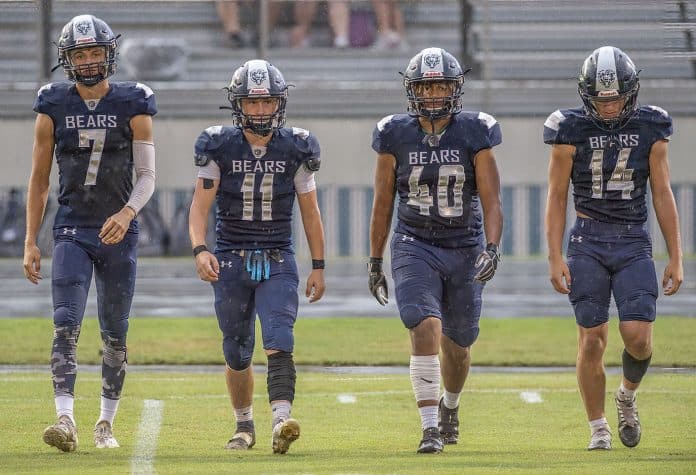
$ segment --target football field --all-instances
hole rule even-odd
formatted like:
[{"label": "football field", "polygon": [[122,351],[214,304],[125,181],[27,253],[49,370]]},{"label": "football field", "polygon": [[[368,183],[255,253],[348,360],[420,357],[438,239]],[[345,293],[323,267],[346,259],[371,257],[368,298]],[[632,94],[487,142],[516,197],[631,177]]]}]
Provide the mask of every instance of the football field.
[{"label": "football field", "polygon": [[[694,473],[696,465],[696,390],[693,373],[654,372],[647,375],[639,398],[644,434],[640,445],[632,450],[621,446],[616,433],[616,416],[611,395],[607,393],[607,415],[615,434],[612,452],[586,452],[589,433],[572,371],[510,373],[478,372],[471,374],[461,399],[461,442],[438,455],[417,455],[415,451],[421,432],[407,372],[399,369],[355,373],[344,369],[321,372],[298,372],[298,393],[293,414],[301,423],[302,435],[285,456],[273,455],[270,448],[270,415],[265,395],[265,374],[256,374],[255,414],[257,445],[248,452],[233,452],[222,449],[233,431],[233,420],[220,368],[193,372],[180,368],[165,371],[139,366],[131,369],[114,431],[122,448],[98,452],[93,446],[91,432],[98,410],[101,381],[96,369],[79,373],[75,407],[81,445],[75,453],[63,453],[41,442],[42,429],[54,421],[49,376],[45,370],[20,369],[0,372],[0,473],[158,473],[162,474],[213,473],[362,473],[435,474],[446,473]],[[620,378],[613,372],[608,377],[608,389],[614,390]]]}]

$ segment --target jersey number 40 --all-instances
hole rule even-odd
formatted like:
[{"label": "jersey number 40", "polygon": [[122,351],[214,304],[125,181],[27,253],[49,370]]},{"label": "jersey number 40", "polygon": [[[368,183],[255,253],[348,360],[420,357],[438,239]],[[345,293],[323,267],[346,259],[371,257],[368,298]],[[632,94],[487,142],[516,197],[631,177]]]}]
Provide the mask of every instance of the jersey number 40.
[{"label": "jersey number 40", "polygon": [[[463,165],[443,165],[439,167],[436,193],[438,214],[442,217],[458,217],[463,215],[463,205],[462,192],[465,180],[465,171]],[[430,208],[434,206],[434,200],[429,184],[419,184],[424,167],[422,166],[414,166],[411,171],[409,178],[409,199],[407,204],[419,208],[419,214],[426,216],[430,216]],[[450,206],[449,198],[450,192],[453,198],[452,203]]]}]

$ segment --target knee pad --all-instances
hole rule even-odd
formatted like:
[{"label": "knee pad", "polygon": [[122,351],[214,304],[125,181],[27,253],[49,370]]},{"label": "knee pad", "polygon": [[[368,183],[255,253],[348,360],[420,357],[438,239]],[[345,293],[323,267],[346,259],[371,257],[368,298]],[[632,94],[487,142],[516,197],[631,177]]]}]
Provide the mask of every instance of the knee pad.
[{"label": "knee pad", "polygon": [[292,353],[282,352],[278,352],[268,356],[267,384],[269,397],[269,402],[285,400],[291,403],[294,401],[296,378],[296,372]]},{"label": "knee pad", "polygon": [[459,331],[452,330],[446,327],[442,329],[442,333],[448,337],[460,346],[465,347],[470,347],[477,339],[481,328],[477,325],[478,326],[466,328]]},{"label": "knee pad", "polygon": [[240,371],[247,369],[251,365],[254,347],[254,339],[251,337],[244,337],[242,338],[230,336],[225,336],[223,339],[223,353],[228,367],[233,370]]},{"label": "knee pad", "polygon": [[636,384],[640,382],[647,371],[651,360],[651,356],[643,360],[637,360],[624,349],[622,354],[623,372],[624,377],[629,381]]},{"label": "knee pad", "polygon": [[52,346],[51,359],[51,369],[55,396],[68,395],[74,395],[74,391],[77,369],[77,365],[76,352],[81,326],[55,326]]},{"label": "knee pad", "polygon": [[644,321],[653,322],[656,317],[656,296],[648,293],[641,293],[631,296],[619,304],[617,304],[621,321]]}]

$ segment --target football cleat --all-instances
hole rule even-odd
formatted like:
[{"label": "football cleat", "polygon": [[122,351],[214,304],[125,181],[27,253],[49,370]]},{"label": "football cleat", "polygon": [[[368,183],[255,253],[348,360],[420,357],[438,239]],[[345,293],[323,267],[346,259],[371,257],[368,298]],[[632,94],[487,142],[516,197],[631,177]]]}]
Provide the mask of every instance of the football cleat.
[{"label": "football cleat", "polygon": [[592,434],[590,442],[586,450],[611,450],[611,433],[608,427],[604,427],[597,430]]},{"label": "football cleat", "polygon": [[253,430],[250,432],[236,432],[228,442],[225,447],[225,449],[232,450],[247,450],[252,448],[255,444],[255,433]]},{"label": "football cleat", "polygon": [[439,402],[438,413],[438,426],[444,444],[458,444],[459,427],[458,412],[459,407],[452,409],[447,408],[444,404],[442,397]]},{"label": "football cleat", "polygon": [[443,451],[444,447],[443,441],[439,429],[436,427],[431,427],[423,430],[423,437],[420,443],[418,448],[417,453],[440,453]]},{"label": "football cleat", "polygon": [[276,424],[272,433],[272,448],[274,454],[284,454],[288,451],[290,444],[299,438],[300,434],[300,424],[294,419],[287,419]]},{"label": "football cleat", "polygon": [[627,401],[621,398],[618,391],[615,398],[618,415],[618,429],[621,442],[627,447],[631,448],[637,446],[641,438],[641,429],[635,397],[631,400]]},{"label": "football cleat", "polygon": [[121,447],[117,441],[113,436],[111,424],[107,421],[102,420],[95,425],[94,432],[94,437],[95,447],[99,449],[110,448],[116,448]]},{"label": "football cleat", "polygon": [[69,416],[60,416],[56,423],[46,428],[43,433],[43,441],[47,444],[55,447],[65,452],[70,452],[75,451],[78,445],[77,429]]}]

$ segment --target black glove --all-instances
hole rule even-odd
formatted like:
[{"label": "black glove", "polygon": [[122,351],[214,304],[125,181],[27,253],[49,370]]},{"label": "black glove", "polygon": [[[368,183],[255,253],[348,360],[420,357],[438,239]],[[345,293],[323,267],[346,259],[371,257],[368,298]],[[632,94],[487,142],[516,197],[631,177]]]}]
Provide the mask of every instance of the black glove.
[{"label": "black glove", "polygon": [[485,250],[478,256],[475,262],[475,267],[477,271],[474,280],[484,283],[492,279],[495,273],[500,257],[498,250],[498,245],[493,243],[488,243]]},{"label": "black glove", "polygon": [[368,285],[370,291],[380,305],[385,306],[388,302],[388,291],[386,278],[382,268],[382,258],[377,258],[371,257],[367,266],[368,270]]}]

